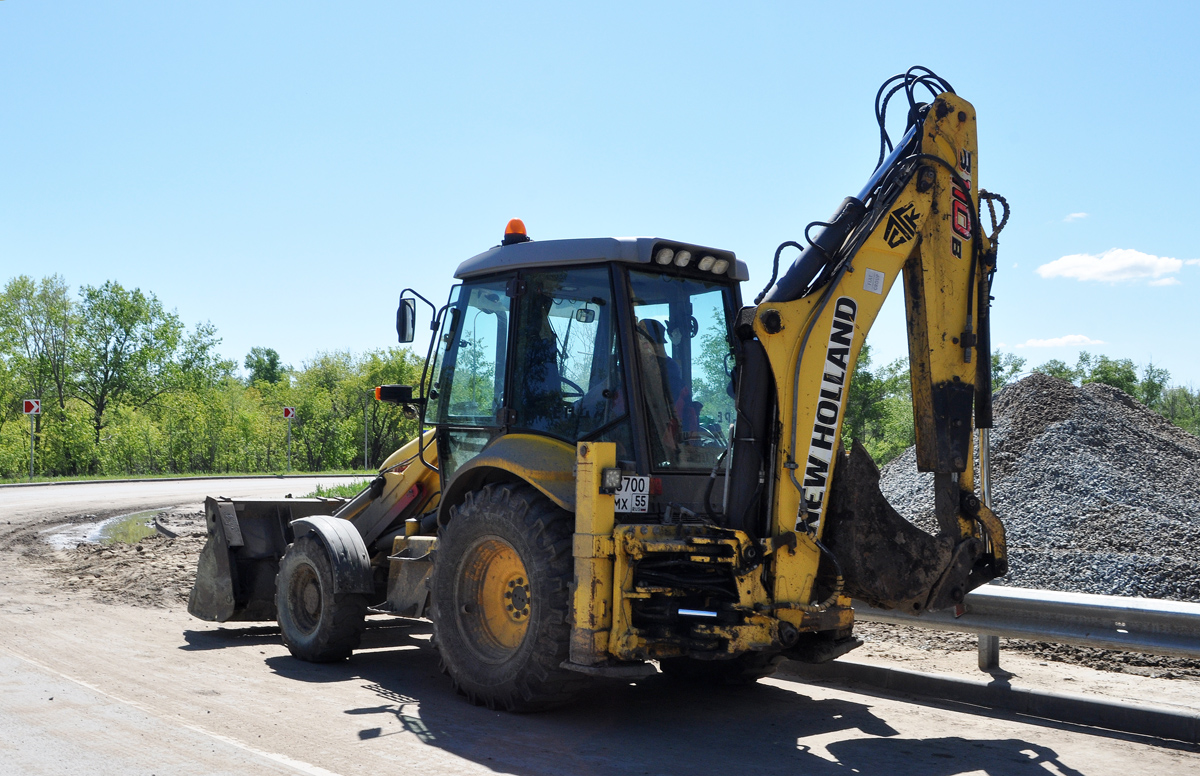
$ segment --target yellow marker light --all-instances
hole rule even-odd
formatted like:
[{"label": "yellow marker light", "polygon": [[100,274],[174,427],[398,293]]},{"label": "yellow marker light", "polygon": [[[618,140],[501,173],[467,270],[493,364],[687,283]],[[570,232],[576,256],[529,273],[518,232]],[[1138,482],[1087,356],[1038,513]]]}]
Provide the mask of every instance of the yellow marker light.
[{"label": "yellow marker light", "polygon": [[377,401],[381,400],[381,386],[377,386],[374,390],[374,396]]}]

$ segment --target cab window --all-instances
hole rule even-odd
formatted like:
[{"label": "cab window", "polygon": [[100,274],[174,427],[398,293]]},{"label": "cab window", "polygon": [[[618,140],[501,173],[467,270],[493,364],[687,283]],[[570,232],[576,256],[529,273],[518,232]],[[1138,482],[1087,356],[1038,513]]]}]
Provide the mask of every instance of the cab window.
[{"label": "cab window", "polygon": [[728,286],[701,280],[630,270],[638,370],[642,382],[640,396],[645,403],[653,465],[656,469],[711,468],[728,444],[729,425],[733,422],[734,402],[731,375],[734,360],[727,316],[733,304]]},{"label": "cab window", "polygon": [[443,324],[426,413],[427,423],[462,426],[495,426],[497,413],[504,403],[504,378],[509,319],[510,300],[506,295],[506,281],[499,280],[456,287],[452,294]]},{"label": "cab window", "polygon": [[524,283],[518,306],[511,388],[515,427],[539,431],[573,442],[605,430],[627,416],[628,398],[625,391],[609,270],[607,266],[527,273],[521,276]]}]

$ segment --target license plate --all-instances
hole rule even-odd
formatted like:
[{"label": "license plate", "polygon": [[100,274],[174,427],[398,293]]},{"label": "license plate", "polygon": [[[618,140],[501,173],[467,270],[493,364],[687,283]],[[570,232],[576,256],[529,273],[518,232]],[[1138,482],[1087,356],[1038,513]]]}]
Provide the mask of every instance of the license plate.
[{"label": "license plate", "polygon": [[649,476],[631,476],[627,475],[622,477],[621,487],[614,496],[615,512],[622,513],[644,513],[648,511],[649,499]]}]

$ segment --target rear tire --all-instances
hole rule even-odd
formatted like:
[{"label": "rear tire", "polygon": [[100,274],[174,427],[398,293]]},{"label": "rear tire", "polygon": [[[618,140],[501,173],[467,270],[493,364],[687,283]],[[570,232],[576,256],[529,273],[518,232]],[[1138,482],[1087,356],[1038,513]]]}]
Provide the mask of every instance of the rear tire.
[{"label": "rear tire", "polygon": [[752,684],[763,678],[774,674],[784,657],[778,654],[748,653],[727,660],[701,660],[683,657],[663,659],[659,661],[662,672],[670,679],[703,684],[746,685]]},{"label": "rear tire", "polygon": [[457,690],[475,704],[512,711],[537,711],[566,703],[589,683],[586,677],[559,667],[568,659],[570,636],[570,587],[573,576],[573,518],[528,485],[491,484],[467,495],[464,503],[451,509],[449,522],[439,529],[437,552],[431,579],[431,618],[442,665]]},{"label": "rear tire", "polygon": [[348,658],[360,642],[365,623],[367,598],[360,594],[334,594],[333,589],[333,568],[324,544],[312,533],[299,538],[289,546],[281,561],[276,580],[276,610],[283,641],[293,656],[309,662],[331,662]]}]

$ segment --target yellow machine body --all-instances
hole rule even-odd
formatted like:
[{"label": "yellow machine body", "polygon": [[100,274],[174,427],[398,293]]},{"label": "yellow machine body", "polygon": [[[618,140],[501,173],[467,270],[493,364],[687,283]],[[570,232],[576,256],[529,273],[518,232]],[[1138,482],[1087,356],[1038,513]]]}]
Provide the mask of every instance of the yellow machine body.
[{"label": "yellow machine body", "polygon": [[[334,576],[320,595],[372,595],[373,612],[431,618],[446,638],[463,639],[447,668],[469,697],[509,708],[535,708],[567,695],[561,675],[542,697],[529,688],[553,672],[632,677],[647,661],[762,664],[743,659],[778,655],[822,663],[854,648],[852,599],[913,611],[954,605],[970,588],[1004,573],[1007,564],[1003,524],[975,494],[973,404],[987,387],[986,311],[995,249],[978,222],[980,196],[975,108],[948,90],[926,106],[889,163],[880,166],[861,199],[847,198],[861,209],[819,270],[809,275],[801,260],[730,328],[730,356],[737,354],[737,412],[712,470],[712,483],[726,454],[725,499],[751,495],[752,508],[718,515],[705,492],[703,509],[674,520],[665,495],[646,516],[616,510],[616,486],[634,465],[613,441],[568,442],[512,424],[519,414],[498,397],[518,379],[496,362],[469,414],[488,435],[473,456],[441,471],[438,450],[453,459],[452,433],[473,433],[463,414],[447,422],[452,382],[432,384],[419,400],[406,385],[385,387],[401,406],[442,400],[438,424],[388,457],[369,488],[321,516],[322,503],[274,502],[252,509],[214,503],[191,612],[206,619],[263,618],[272,604],[268,576],[283,568],[278,559],[311,530],[333,558]],[[934,474],[939,535],[930,537],[899,518],[878,492],[878,470],[858,445],[846,452],[840,443],[850,387],[863,342],[897,281],[904,286],[918,467]],[[502,248],[513,260],[477,277],[473,331],[498,330],[495,341],[463,336],[453,310],[443,321],[442,349],[490,344],[498,354],[519,352],[521,336],[554,346],[549,324],[532,332],[512,326],[514,346],[504,344],[526,281],[512,269],[528,236],[515,220]],[[568,325],[597,326],[599,308],[631,360],[641,336],[654,345],[652,312],[637,320],[613,300],[594,297],[567,317]],[[616,383],[587,391],[563,376],[561,383],[579,389],[571,405],[555,399],[562,415],[587,419],[589,408],[633,404]],[[648,252],[628,276],[656,269],[671,283],[671,263],[691,252]],[[285,634],[293,653],[310,660],[343,657],[348,649],[298,647],[305,634]],[[733,308],[740,275],[704,278]],[[740,433],[746,400],[770,422],[759,434]],[[554,645],[553,665],[537,663],[525,647],[534,642]],[[755,466],[736,471],[738,443],[754,443]],[[650,465],[643,451],[638,478],[671,474],[669,462]],[[715,250],[682,277],[733,261]],[[402,299],[397,331],[411,333],[411,299]],[[624,419],[617,417],[573,439],[600,438]],[[731,472],[756,476],[758,485],[737,493]],[[349,644],[357,637],[330,624],[328,641]],[[473,674],[481,660],[503,667],[494,674]],[[597,266],[594,254],[580,254],[579,265]],[[600,242],[579,241],[582,250],[602,249]],[[702,479],[685,469],[678,484]],[[456,361],[435,364],[452,376]],[[717,600],[704,610],[693,601]]]}]

